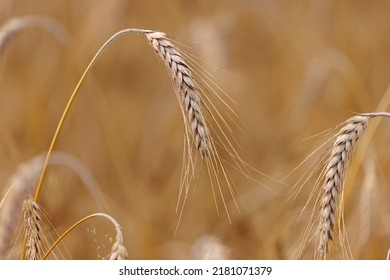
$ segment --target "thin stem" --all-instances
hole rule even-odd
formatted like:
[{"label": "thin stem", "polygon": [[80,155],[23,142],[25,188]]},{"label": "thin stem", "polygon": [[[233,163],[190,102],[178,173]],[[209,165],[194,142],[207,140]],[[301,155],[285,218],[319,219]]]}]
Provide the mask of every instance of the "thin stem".
[{"label": "thin stem", "polygon": [[42,258],[42,260],[45,260],[48,256],[54,249],[58,244],[58,243],[62,241],[66,235],[67,235],[75,228],[82,223],[92,218],[97,217],[103,217],[108,219],[115,227],[119,227],[119,224],[110,216],[104,213],[95,213],[85,217],[78,221],[65,231],[53,244],[48,250]]},{"label": "thin stem", "polygon": [[60,120],[58,124],[50,145],[44,164],[34,197],[34,201],[37,202],[39,199],[42,189],[43,182],[47,171],[48,162],[52,152],[53,151],[66,118],[67,117],[71,107],[80,88],[82,83],[87,75],[103,52],[112,42],[121,36],[128,33],[135,33],[142,34],[150,32],[149,30],[139,29],[125,29],[116,33],[107,40],[98,51],[93,58],[85,70],[74,90],[65,108]]}]

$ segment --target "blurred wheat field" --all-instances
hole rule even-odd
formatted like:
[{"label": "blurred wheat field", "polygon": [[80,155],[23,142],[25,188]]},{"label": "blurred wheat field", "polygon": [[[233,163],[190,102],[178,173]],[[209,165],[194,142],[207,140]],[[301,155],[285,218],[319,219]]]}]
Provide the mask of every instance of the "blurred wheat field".
[{"label": "blurred wheat field", "polygon": [[[232,126],[240,157],[251,166],[264,174],[255,173],[257,185],[240,174],[232,173],[232,180],[237,190],[238,212],[231,197],[225,196],[231,216],[231,224],[222,207],[218,218],[208,175],[204,165],[196,172],[196,184],[190,191],[176,235],[175,230],[180,216],[176,211],[183,160],[183,121],[170,80],[163,65],[144,39],[137,35],[129,35],[115,41],[100,58],[83,84],[61,132],[56,149],[76,157],[95,178],[107,205],[106,209],[98,204],[72,169],[61,165],[50,165],[40,203],[51,226],[47,233],[55,236],[62,233],[79,219],[92,213],[104,211],[114,217],[121,226],[130,259],[183,259],[198,258],[201,251],[216,245],[225,258],[233,259],[312,259],[316,245],[310,243],[304,249],[301,256],[297,255],[311,215],[311,205],[304,209],[316,180],[315,173],[297,194],[294,186],[318,160],[320,153],[308,157],[330,137],[321,133],[338,125],[354,114],[375,111],[390,83],[390,22],[388,18],[390,2],[386,1],[213,1],[200,0],[152,1],[25,1],[0,0],[0,26],[15,17],[38,15],[50,17],[63,27],[67,34],[66,42],[61,42],[48,32],[39,28],[27,28],[9,41],[0,56],[0,128],[0,177],[2,196],[7,189],[7,182],[19,165],[48,150],[52,137],[68,99],[86,67],[100,46],[114,33],[125,28],[141,28],[162,31],[171,36],[180,48],[193,55],[202,66],[235,101],[234,109],[243,125]],[[350,249],[354,259],[385,259],[390,246],[389,183],[390,153],[386,146],[390,137],[388,120],[383,120],[372,139],[361,163],[348,175],[344,199],[344,221]],[[65,259],[107,259],[116,232],[106,220],[89,220],[65,238],[60,249]],[[337,237],[332,246],[332,258],[343,258]],[[206,245],[211,239],[214,245]]]}]

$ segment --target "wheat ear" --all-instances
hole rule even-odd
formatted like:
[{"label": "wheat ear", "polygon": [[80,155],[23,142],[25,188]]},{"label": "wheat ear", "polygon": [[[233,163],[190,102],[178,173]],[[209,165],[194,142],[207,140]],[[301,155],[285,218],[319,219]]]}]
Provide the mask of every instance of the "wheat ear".
[{"label": "wheat ear", "polygon": [[390,113],[370,113],[354,116],[348,119],[340,130],[335,136],[329,159],[324,172],[325,178],[321,192],[320,208],[318,232],[319,234],[319,239],[318,252],[320,259],[325,259],[330,250],[329,246],[329,242],[334,239],[334,228],[338,219],[339,207],[342,201],[343,188],[346,176],[346,172],[355,148],[358,141],[361,137],[368,124],[369,120],[374,117],[390,117]]},{"label": "wheat ear", "polygon": [[24,259],[31,260],[41,260],[43,251],[42,246],[42,233],[41,224],[40,209],[38,205],[33,201],[32,197],[27,197],[23,203],[24,221],[25,239],[26,241]]},{"label": "wheat ear", "polygon": [[195,140],[195,144],[202,156],[209,156],[212,151],[212,146],[210,140],[210,135],[202,109],[202,101],[200,93],[198,89],[191,69],[177,47],[169,40],[167,38],[166,34],[161,32],[149,32],[145,34],[149,43],[155,50],[158,55],[164,62],[166,67],[177,90],[178,95],[178,99],[182,109],[185,113],[185,119]]},{"label": "wheat ear", "polygon": [[107,216],[113,224],[115,228],[116,232],[116,238],[111,250],[111,252],[109,258],[111,260],[124,260],[128,258],[128,254],[124,244],[123,236],[120,225],[110,216]]},{"label": "wheat ear", "polygon": [[6,197],[3,198],[0,214],[0,260],[5,258],[17,225],[17,222],[21,213],[22,205],[27,193],[33,188],[38,180],[42,168],[43,162],[43,157],[36,157],[29,161],[20,165],[15,172],[10,178],[7,183],[9,190]]}]

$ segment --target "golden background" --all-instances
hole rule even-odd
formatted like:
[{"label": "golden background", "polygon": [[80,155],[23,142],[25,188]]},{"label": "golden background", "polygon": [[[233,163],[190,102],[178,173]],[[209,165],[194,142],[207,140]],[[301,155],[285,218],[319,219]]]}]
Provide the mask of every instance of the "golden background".
[{"label": "golden background", "polygon": [[[191,189],[176,236],[174,234],[178,219],[175,209],[179,191],[183,149],[183,122],[172,85],[164,67],[141,35],[127,35],[114,42],[98,61],[84,82],[62,130],[56,149],[76,156],[94,176],[108,204],[108,209],[101,209],[80,180],[69,168],[58,165],[49,167],[40,203],[53,227],[60,234],[77,220],[91,213],[103,211],[113,216],[121,225],[130,259],[192,259],[195,244],[204,235],[216,236],[226,248],[229,259],[295,259],[310,215],[310,207],[296,223],[315,180],[309,182],[295,199],[287,199],[289,191],[314,161],[298,165],[328,138],[315,135],[339,124],[355,113],[375,111],[390,82],[390,1],[212,1],[208,0],[144,1],[105,1],[101,0],[67,1],[21,1],[1,0],[0,5],[0,25],[14,17],[40,15],[51,17],[64,28],[68,36],[63,44],[50,34],[39,28],[28,28],[13,38],[0,55],[0,180],[5,190],[7,180],[20,164],[47,150],[56,127],[69,97],[90,60],[106,39],[123,28],[141,28],[165,32],[203,62],[217,82],[237,103],[234,108],[245,128],[232,126],[239,146],[238,153],[250,166],[279,181],[298,166],[300,167],[281,184],[257,173],[256,179],[267,187],[249,181],[243,176],[234,177],[241,214],[235,209],[230,196],[226,197],[233,221],[230,225],[222,207],[218,218],[206,171],[201,171],[195,189]],[[373,139],[345,200],[345,224],[353,257],[357,259],[385,259],[390,245],[389,176],[390,160],[388,120],[383,120]],[[91,259],[107,257],[115,234],[111,226],[102,219],[94,219],[79,227],[63,241],[67,250],[64,258]],[[316,247],[312,243],[301,258],[312,258]],[[333,258],[341,258],[339,250],[335,249]]]}]

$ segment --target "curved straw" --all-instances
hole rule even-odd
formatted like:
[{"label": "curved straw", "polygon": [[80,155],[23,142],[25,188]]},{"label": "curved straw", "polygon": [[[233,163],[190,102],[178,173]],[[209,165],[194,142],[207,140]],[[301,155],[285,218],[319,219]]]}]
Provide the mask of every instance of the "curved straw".
[{"label": "curved straw", "polygon": [[151,32],[150,30],[138,29],[125,29],[116,33],[109,38],[98,51],[93,58],[87,67],[76,86],[65,108],[57,127],[51,142],[45,161],[39,181],[37,187],[34,197],[34,201],[36,202],[39,200],[40,194],[42,190],[43,181],[47,171],[47,167],[49,159],[58,139],[61,129],[66,118],[77,94],[86,76],[92,68],[95,63],[102,53],[114,40],[123,35],[129,33],[135,33],[142,34],[146,33]]},{"label": "curved straw", "polygon": [[85,217],[78,221],[65,231],[53,244],[48,250],[42,258],[42,260],[48,259],[47,258],[48,256],[54,249],[58,244],[58,243],[62,241],[66,235],[67,235],[75,228],[82,223],[92,218],[97,217],[103,217],[109,220],[114,226],[117,231],[121,228],[120,227],[116,220],[114,218],[107,214],[103,213],[95,213]]}]

